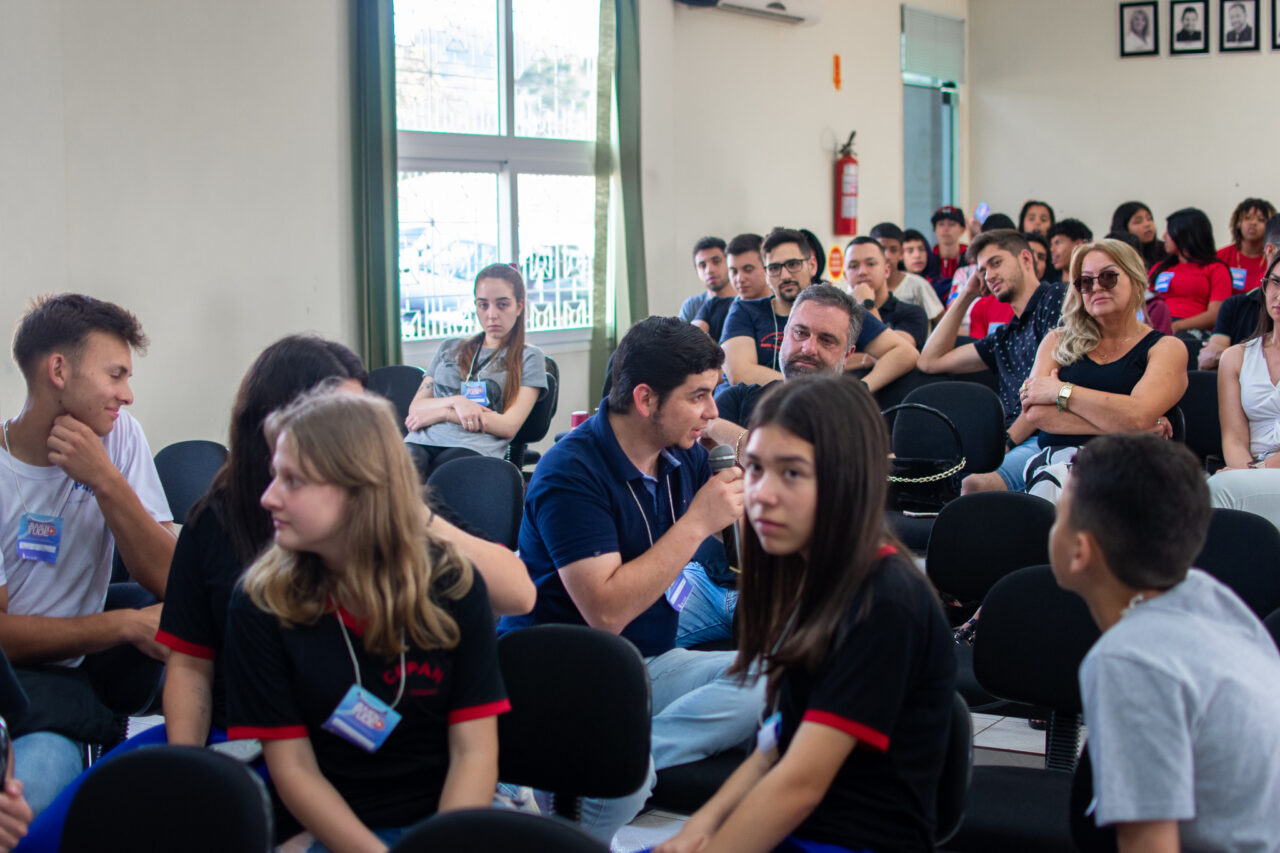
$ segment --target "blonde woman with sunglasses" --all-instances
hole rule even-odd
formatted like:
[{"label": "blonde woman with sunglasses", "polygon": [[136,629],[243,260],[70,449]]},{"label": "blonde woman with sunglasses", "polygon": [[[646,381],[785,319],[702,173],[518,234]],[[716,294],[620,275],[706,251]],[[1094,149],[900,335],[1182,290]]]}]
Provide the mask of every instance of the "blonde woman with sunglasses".
[{"label": "blonde woman with sunglasses", "polygon": [[1168,414],[1187,389],[1187,350],[1180,340],[1157,331],[1138,318],[1144,305],[1145,267],[1137,251],[1122,241],[1105,239],[1081,245],[1074,251],[1069,268],[1071,284],[1063,301],[1062,326],[1044,336],[1031,372],[1020,393],[1024,414],[1040,431],[1040,452],[1031,459],[1026,470],[1027,491],[1055,502],[1068,475],[1074,454],[1095,435],[1149,430],[1167,439],[1173,436]]}]

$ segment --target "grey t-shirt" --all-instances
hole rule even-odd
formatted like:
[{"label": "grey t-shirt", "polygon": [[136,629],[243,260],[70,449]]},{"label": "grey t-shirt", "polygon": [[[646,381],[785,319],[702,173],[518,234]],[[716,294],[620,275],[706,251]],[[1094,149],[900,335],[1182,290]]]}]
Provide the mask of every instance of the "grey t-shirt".
[{"label": "grey t-shirt", "polygon": [[[406,435],[406,442],[432,446],[469,448],[485,456],[503,457],[510,443],[508,439],[482,432],[469,432],[456,423],[444,421]],[[456,355],[465,339],[450,339],[441,344],[427,371],[434,381],[434,396],[441,397],[460,395],[463,380],[471,370],[471,363],[459,365]],[[474,361],[476,365],[475,378],[485,382],[491,409],[502,412],[503,408],[498,401],[506,382],[505,350],[496,352],[491,348],[481,348]],[[526,344],[523,351],[521,386],[539,388],[547,388],[544,353],[537,346]]]},{"label": "grey t-shirt", "polygon": [[1280,655],[1267,629],[1231,590],[1204,572],[1192,568],[1185,580],[1169,591],[1132,609],[1096,643],[1082,662],[1079,677],[1088,729],[1099,825],[1141,821],[1178,820],[1182,850],[1244,853],[1280,851],[1280,773],[1277,769],[1280,746]]}]

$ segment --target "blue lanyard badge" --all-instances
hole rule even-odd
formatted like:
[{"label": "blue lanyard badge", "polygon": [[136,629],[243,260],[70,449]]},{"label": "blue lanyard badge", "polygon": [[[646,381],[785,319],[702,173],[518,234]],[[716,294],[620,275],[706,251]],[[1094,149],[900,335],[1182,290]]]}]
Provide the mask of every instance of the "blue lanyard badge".
[{"label": "blue lanyard badge", "polygon": [[685,571],[682,569],[681,573],[665,592],[666,599],[675,611],[681,612],[693,590],[693,586],[686,577]]},{"label": "blue lanyard badge", "polygon": [[1247,279],[1247,272],[1244,268],[1230,267],[1230,271],[1232,279],[1232,289],[1235,291],[1244,291]]},{"label": "blue lanyard badge", "polygon": [[1159,293],[1167,293],[1169,289],[1170,283],[1173,277],[1173,273],[1168,271],[1158,274],[1155,284],[1155,290]]},{"label": "blue lanyard badge", "polygon": [[469,400],[483,406],[489,406],[486,386],[484,380],[464,380],[461,384],[461,390],[463,395]]},{"label": "blue lanyard badge", "polygon": [[27,513],[21,516],[17,544],[17,554],[22,559],[51,563],[56,563],[60,548],[61,530],[63,522],[62,517]]},{"label": "blue lanyard badge", "polygon": [[756,747],[763,754],[767,754],[776,748],[779,742],[781,726],[781,712],[775,712],[763,723],[757,734]]},{"label": "blue lanyard badge", "polygon": [[371,693],[357,684],[353,684],[330,716],[323,725],[324,729],[371,753],[376,752],[382,745],[401,720],[401,715]]}]

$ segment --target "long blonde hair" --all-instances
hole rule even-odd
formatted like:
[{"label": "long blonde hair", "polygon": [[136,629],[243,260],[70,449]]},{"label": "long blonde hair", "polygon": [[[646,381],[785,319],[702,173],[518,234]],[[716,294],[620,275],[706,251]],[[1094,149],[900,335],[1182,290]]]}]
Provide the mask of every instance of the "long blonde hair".
[{"label": "long blonde hair", "polygon": [[1069,278],[1062,308],[1062,321],[1054,357],[1060,366],[1065,366],[1073,363],[1096,348],[1102,337],[1100,325],[1086,310],[1082,296],[1073,283],[1079,278],[1085,257],[1091,252],[1098,251],[1108,256],[1129,280],[1131,293],[1128,308],[1134,316],[1145,305],[1145,285],[1147,280],[1144,261],[1128,243],[1114,239],[1103,239],[1082,244],[1074,250],[1069,267]]},{"label": "long blonde hair", "polygon": [[390,656],[403,652],[410,645],[423,649],[454,648],[461,637],[456,621],[436,602],[442,599],[456,600],[466,594],[473,581],[472,568],[450,544],[430,538],[424,529],[424,514],[418,476],[398,430],[391,404],[377,395],[319,391],[306,393],[266,418],[266,436],[273,449],[280,440],[290,442],[306,477],[341,488],[347,495],[343,534],[350,554],[341,575],[328,571],[318,555],[273,545],[252,564],[244,578],[244,588],[257,607],[276,616],[285,624],[313,624],[339,600],[368,620],[362,638],[367,651]]}]

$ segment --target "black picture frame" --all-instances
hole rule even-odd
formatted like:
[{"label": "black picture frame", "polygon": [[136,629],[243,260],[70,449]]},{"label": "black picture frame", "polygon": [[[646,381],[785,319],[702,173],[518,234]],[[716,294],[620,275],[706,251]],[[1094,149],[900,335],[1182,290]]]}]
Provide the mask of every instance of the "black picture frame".
[{"label": "black picture frame", "polygon": [[[1159,25],[1158,2],[1121,2],[1119,6],[1119,26],[1120,54],[1121,58],[1137,56],[1152,56],[1159,55]],[[1144,16],[1147,22],[1146,39],[1140,38],[1137,30],[1131,29],[1132,25]]]},{"label": "black picture frame", "polygon": [[[1219,52],[1255,52],[1260,50],[1260,29],[1259,0],[1219,0]],[[1238,27],[1235,23],[1243,15],[1242,25]]]},{"label": "black picture frame", "polygon": [[[1201,54],[1209,52],[1208,26],[1209,0],[1169,0],[1169,55]],[[1196,14],[1184,21],[1184,16],[1191,12]]]},{"label": "black picture frame", "polygon": [[1272,40],[1271,38],[1271,50],[1280,50],[1280,23],[1278,23],[1277,13],[1279,4],[1276,0],[1271,0],[1271,18],[1270,16]]}]

